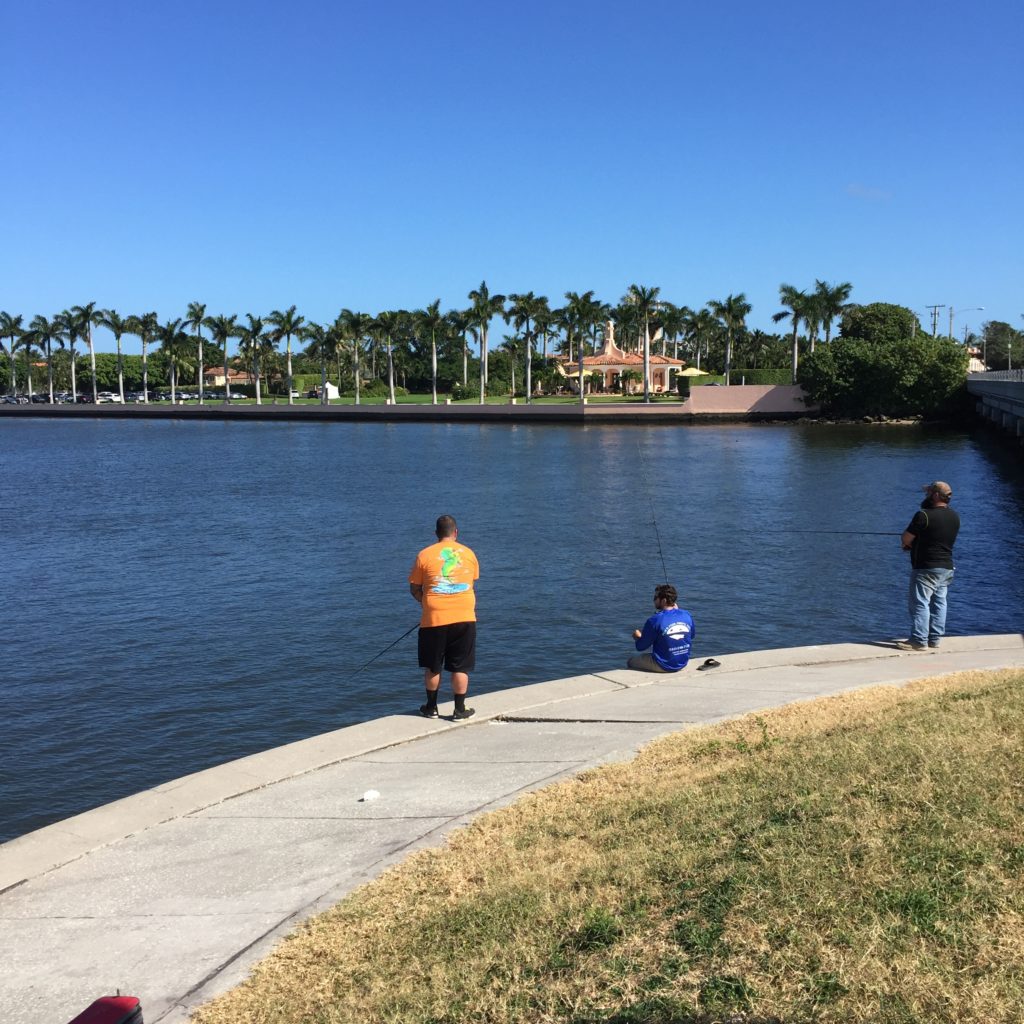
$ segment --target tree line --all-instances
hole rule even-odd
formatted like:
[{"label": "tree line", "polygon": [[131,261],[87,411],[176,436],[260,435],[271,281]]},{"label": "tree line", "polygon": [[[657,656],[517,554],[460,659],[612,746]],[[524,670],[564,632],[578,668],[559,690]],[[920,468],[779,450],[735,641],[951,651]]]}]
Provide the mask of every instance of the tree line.
[{"label": "tree line", "polygon": [[[516,374],[528,401],[538,377],[549,385],[565,378],[553,372],[553,361],[578,365],[582,382],[582,358],[599,350],[610,322],[620,348],[644,356],[644,399],[648,402],[649,362],[653,343],[663,355],[681,356],[699,368],[723,373],[727,384],[736,365],[752,369],[789,369],[793,382],[799,380],[800,360],[831,344],[834,323],[859,307],[849,303],[852,284],[818,281],[806,291],[784,282],[779,288],[781,310],[773,314],[773,322],[789,321],[789,337],[748,329],[746,322],[752,308],[743,292],[710,302],[698,310],[663,299],[660,288],[632,284],[615,305],[598,299],[593,291],[564,293],[565,304],[554,308],[547,297],[528,292],[505,295],[491,292],[485,281],[467,294],[468,306],[442,312],[439,299],[418,310],[385,310],[375,315],[344,308],[330,324],[308,321],[294,306],[262,316],[208,315],[205,304],[192,302],[183,317],[160,322],[155,312],[123,317],[94,303],[69,308],[51,318],[36,315],[25,328],[22,317],[0,312],[0,344],[9,361],[8,387],[16,387],[15,360],[21,354],[31,391],[31,366],[37,353],[45,360],[49,398],[53,401],[55,353],[67,350],[72,394],[78,393],[76,344],[86,346],[93,401],[98,393],[93,327],[108,329],[116,341],[117,387],[123,400],[125,384],[122,338],[127,335],[141,340],[141,391],[150,397],[150,351],[157,351],[172,394],[184,383],[197,383],[203,400],[205,368],[213,357],[223,366],[226,397],[231,366],[241,367],[254,384],[257,402],[273,371],[286,381],[289,404],[293,401],[295,370],[320,373],[322,402],[330,372],[353,393],[357,404],[365,387],[378,385],[394,403],[397,379],[429,389],[436,404],[440,387],[467,396],[471,369],[477,379],[481,403],[489,390],[516,391]],[[510,328],[498,346],[491,346],[490,331],[497,320]],[[499,377],[493,380],[492,362],[500,363]],[[912,335],[920,326],[912,313]]]}]

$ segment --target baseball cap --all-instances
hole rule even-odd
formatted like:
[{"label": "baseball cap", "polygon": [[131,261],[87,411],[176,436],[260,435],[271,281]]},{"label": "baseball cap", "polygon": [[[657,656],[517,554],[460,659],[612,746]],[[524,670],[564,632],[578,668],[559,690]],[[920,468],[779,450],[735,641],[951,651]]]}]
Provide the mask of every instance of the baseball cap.
[{"label": "baseball cap", "polygon": [[952,494],[952,490],[949,484],[945,482],[937,480],[923,486],[922,490],[930,494],[936,494],[948,499]]}]

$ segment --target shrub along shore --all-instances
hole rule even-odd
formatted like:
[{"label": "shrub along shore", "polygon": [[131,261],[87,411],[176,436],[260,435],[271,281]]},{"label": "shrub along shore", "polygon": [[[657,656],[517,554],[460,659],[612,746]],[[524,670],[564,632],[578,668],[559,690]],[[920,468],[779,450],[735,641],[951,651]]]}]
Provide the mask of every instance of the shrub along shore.
[{"label": "shrub along shore", "polygon": [[301,928],[255,969],[250,980],[197,1012],[198,1024],[273,1022],[572,1022],[578,1024],[717,1022],[1017,1022],[1024,997],[1020,960],[1024,951],[1024,817],[1021,813],[1023,672],[964,673],[898,688],[882,687],[796,705],[659,739],[630,762],[593,770],[481,817],[438,850],[421,851]]}]

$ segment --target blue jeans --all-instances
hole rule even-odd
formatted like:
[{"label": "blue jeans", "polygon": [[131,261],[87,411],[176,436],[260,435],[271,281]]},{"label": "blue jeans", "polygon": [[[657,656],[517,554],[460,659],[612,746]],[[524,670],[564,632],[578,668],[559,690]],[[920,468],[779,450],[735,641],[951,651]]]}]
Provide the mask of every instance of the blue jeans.
[{"label": "blue jeans", "polygon": [[912,570],[909,592],[909,609],[911,620],[911,642],[937,647],[940,639],[944,635],[947,606],[947,589],[953,578],[954,570],[943,568]]}]

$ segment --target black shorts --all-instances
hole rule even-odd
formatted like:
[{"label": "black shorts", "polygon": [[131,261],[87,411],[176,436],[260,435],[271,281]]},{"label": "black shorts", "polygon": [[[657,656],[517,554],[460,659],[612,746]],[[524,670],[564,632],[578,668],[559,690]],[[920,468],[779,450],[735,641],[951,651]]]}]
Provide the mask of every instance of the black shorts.
[{"label": "black shorts", "polygon": [[475,668],[476,621],[470,621],[432,627],[420,627],[418,635],[418,650],[419,666],[437,673],[443,669],[450,672],[469,672]]}]

